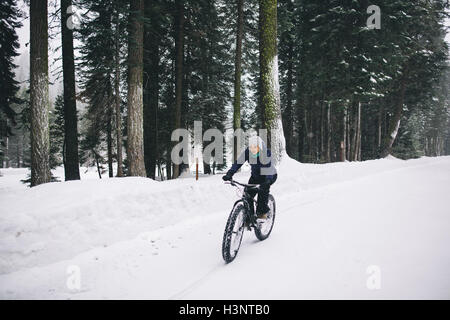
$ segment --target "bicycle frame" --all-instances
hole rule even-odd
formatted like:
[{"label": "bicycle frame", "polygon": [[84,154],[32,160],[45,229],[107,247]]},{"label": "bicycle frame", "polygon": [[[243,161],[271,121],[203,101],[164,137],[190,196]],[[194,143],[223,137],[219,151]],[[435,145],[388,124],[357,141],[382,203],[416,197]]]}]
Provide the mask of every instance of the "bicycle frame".
[{"label": "bicycle frame", "polygon": [[244,232],[246,228],[251,231],[253,227],[256,237],[261,241],[266,240],[272,231],[275,214],[275,201],[272,195],[268,194],[273,204],[273,212],[271,211],[270,225],[265,222],[260,223],[257,219],[254,205],[256,201],[249,193],[249,189],[259,191],[258,185],[253,185],[240,183],[231,179],[230,181],[225,183],[239,188],[244,187],[241,198],[234,203],[233,208],[228,218],[222,243],[222,255],[227,264],[228,263],[234,260],[239,250]]},{"label": "bicycle frame", "polygon": [[242,201],[246,210],[245,211],[245,219],[249,221],[249,226],[256,227],[255,202],[256,202],[254,198],[248,194],[249,193],[245,190],[249,190],[246,188],[251,188],[257,190],[259,189],[259,184],[245,184],[232,180],[231,180],[226,184],[230,184],[233,186],[237,187],[239,186],[244,187],[243,192],[242,198],[234,203],[234,206],[238,203]]}]

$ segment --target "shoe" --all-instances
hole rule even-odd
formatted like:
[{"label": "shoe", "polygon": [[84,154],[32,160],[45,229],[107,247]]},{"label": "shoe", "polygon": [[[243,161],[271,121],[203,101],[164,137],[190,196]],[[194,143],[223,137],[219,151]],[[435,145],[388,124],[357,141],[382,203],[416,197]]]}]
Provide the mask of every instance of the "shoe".
[{"label": "shoe", "polygon": [[267,220],[268,216],[268,213],[263,213],[265,214],[258,214],[257,216],[257,220]]}]

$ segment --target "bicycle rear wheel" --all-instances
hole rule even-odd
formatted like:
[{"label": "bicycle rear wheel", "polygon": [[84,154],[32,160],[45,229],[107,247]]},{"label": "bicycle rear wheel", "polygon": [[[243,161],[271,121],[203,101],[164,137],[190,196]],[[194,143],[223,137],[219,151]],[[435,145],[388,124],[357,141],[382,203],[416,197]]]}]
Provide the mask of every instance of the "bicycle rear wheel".
[{"label": "bicycle rear wheel", "polygon": [[268,238],[273,228],[275,217],[276,210],[276,206],[274,197],[270,194],[269,195],[268,202],[269,210],[270,208],[267,219],[262,223],[258,223],[256,227],[255,228],[255,234],[257,238],[261,241],[262,241]]},{"label": "bicycle rear wheel", "polygon": [[243,202],[237,202],[233,208],[228,219],[224,234],[222,246],[222,254],[224,259],[226,263],[232,262],[236,257],[240,247],[243,236],[244,231],[245,213],[246,209]]}]

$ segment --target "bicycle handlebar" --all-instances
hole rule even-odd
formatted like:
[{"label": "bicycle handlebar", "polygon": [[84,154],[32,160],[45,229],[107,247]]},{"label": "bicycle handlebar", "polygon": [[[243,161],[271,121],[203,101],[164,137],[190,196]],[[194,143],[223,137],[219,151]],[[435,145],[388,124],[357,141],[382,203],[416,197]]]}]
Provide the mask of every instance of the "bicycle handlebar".
[{"label": "bicycle handlebar", "polygon": [[[259,186],[259,184],[247,184],[241,183],[232,179],[227,183],[229,184],[234,185],[232,186],[239,185],[245,187],[255,188]],[[226,183],[228,182],[224,182]]]}]

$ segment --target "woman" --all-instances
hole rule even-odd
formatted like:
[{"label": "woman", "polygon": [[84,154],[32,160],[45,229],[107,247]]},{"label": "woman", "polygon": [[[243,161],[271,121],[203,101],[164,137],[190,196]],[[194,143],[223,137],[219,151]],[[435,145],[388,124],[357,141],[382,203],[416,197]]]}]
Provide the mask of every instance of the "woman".
[{"label": "woman", "polygon": [[[268,202],[268,197],[270,190],[270,186],[277,180],[277,172],[271,161],[271,151],[266,146],[263,140],[258,136],[249,137],[249,146],[238,158],[222,179],[225,181],[230,181],[232,177],[247,160],[251,166],[251,176],[248,182],[250,184],[260,184],[258,195],[256,214],[258,219],[267,219],[267,215],[269,211]],[[253,198],[257,192],[253,189],[249,189],[248,192]]]}]

